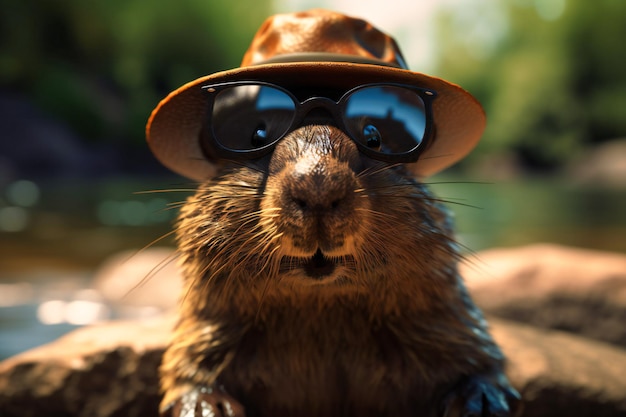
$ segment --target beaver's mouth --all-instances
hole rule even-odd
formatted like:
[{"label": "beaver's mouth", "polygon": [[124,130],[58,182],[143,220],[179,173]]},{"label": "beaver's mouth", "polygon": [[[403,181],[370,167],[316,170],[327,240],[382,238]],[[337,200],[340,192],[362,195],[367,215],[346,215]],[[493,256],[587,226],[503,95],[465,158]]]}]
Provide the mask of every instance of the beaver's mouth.
[{"label": "beaver's mouth", "polygon": [[298,257],[285,257],[281,262],[281,271],[286,271],[300,269],[304,271],[307,277],[315,279],[323,279],[332,275],[339,266],[346,266],[354,262],[351,256],[330,257],[325,255],[319,248],[313,256],[304,258]]},{"label": "beaver's mouth", "polygon": [[304,264],[303,268],[307,275],[314,278],[321,278],[332,274],[336,268],[336,264],[330,258],[326,257],[319,248],[314,255]]}]

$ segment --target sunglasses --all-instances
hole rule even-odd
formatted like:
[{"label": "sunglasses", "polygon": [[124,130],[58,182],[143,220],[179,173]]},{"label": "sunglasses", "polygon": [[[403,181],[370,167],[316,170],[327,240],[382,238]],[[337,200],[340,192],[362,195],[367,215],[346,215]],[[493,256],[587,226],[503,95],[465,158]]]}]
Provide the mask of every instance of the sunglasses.
[{"label": "sunglasses", "polygon": [[362,85],[349,90],[337,100],[321,96],[309,97],[301,101],[291,92],[284,88],[270,83],[251,81],[214,84],[202,87],[210,97],[208,113],[209,120],[203,132],[202,146],[208,154],[229,159],[249,159],[258,158],[271,152],[279,141],[292,130],[305,124],[307,115],[318,114],[315,110],[324,109],[333,117],[336,126],[349,136],[363,154],[375,159],[390,162],[415,162],[427,146],[433,130],[432,115],[432,101],[436,95],[435,91],[402,84],[382,83]]}]

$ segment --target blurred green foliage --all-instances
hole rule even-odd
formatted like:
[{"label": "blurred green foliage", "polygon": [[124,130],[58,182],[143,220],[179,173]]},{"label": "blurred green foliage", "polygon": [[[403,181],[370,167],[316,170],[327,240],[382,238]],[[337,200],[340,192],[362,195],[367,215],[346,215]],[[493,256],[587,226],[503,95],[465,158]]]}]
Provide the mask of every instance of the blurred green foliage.
[{"label": "blurred green foliage", "polygon": [[[592,144],[626,136],[626,0],[490,0],[476,3],[483,7],[472,11],[473,24],[484,30],[500,31],[499,35],[491,33],[491,44],[479,43],[463,25],[469,16],[450,12],[442,16],[439,27],[441,42],[440,72],[443,77],[455,81],[475,94],[483,104],[488,116],[488,129],[479,149],[485,152],[500,153],[513,151],[526,164],[536,168],[549,169],[560,166]],[[497,24],[489,28],[488,14],[498,10]],[[498,42],[492,43],[495,35]]]},{"label": "blurred green foliage", "polygon": [[[237,66],[257,29],[266,17],[274,12],[271,0],[241,0],[230,2],[203,0],[95,0],[87,2],[79,0],[3,0],[0,18],[0,89],[22,92],[51,115],[67,123],[82,138],[93,141],[104,140],[143,144],[145,122],[154,106],[171,90],[202,75]],[[593,143],[626,136],[626,0],[468,0],[454,3],[456,8],[440,15],[436,40],[439,45],[438,74],[469,89],[485,106],[489,120],[488,129],[477,153],[514,153],[528,165],[539,168],[558,168]]]},{"label": "blurred green foliage", "polygon": [[144,127],[151,110],[165,94],[186,82],[203,75],[237,66],[257,28],[270,12],[269,0],[242,0],[227,2],[204,0],[97,0],[93,1],[71,0],[3,0],[0,18],[0,88],[24,93],[44,110],[68,124],[86,140],[115,139],[143,143]]}]

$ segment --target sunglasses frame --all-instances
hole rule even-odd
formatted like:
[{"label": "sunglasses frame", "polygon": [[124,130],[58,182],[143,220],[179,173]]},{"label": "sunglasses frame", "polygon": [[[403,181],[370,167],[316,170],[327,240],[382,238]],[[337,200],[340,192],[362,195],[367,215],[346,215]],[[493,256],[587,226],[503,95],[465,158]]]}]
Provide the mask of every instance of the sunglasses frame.
[{"label": "sunglasses frame", "polygon": [[[404,84],[379,82],[359,85],[343,93],[338,101],[322,96],[312,96],[301,101],[290,91],[286,88],[276,84],[262,81],[237,81],[212,84],[201,87],[209,96],[207,115],[209,121],[211,120],[216,97],[218,93],[227,88],[239,86],[254,85],[271,87],[279,90],[291,98],[295,106],[293,117],[289,127],[285,133],[270,143],[258,148],[247,150],[238,150],[226,148],[216,139],[210,122],[204,124],[201,135],[201,147],[208,156],[232,160],[249,159],[257,159],[270,153],[279,141],[295,129],[304,126],[305,117],[315,108],[323,108],[331,114],[337,127],[353,141],[362,153],[374,159],[392,163],[407,163],[416,162],[423,151],[428,148],[434,132],[432,109],[432,101],[438,94],[433,90]],[[394,154],[387,154],[375,151],[352,137],[344,122],[345,104],[348,97],[356,91],[370,87],[382,87],[380,86],[400,87],[414,92],[420,97],[424,105],[425,115],[425,125],[423,137],[420,143],[412,149],[406,152]]]}]

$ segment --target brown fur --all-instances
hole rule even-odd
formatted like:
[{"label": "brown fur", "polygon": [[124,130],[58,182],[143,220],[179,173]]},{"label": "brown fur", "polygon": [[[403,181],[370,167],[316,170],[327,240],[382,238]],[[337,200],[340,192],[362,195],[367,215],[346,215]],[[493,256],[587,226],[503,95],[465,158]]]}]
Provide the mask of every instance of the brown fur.
[{"label": "brown fur", "polygon": [[[243,406],[247,416],[325,416],[354,415],[433,416],[439,413],[445,396],[467,376],[482,375],[497,386],[508,386],[502,374],[503,357],[488,334],[480,311],[472,304],[455,267],[459,258],[446,211],[423,185],[410,176],[403,166],[393,166],[364,157],[340,130],[327,126],[306,126],[291,133],[278,144],[273,154],[248,166],[237,163],[224,168],[221,175],[200,185],[181,211],[177,234],[186,281],[179,322],[162,366],[163,410],[191,389],[222,387],[230,400]],[[319,249],[336,264],[330,275],[306,273],[305,264]]]}]

